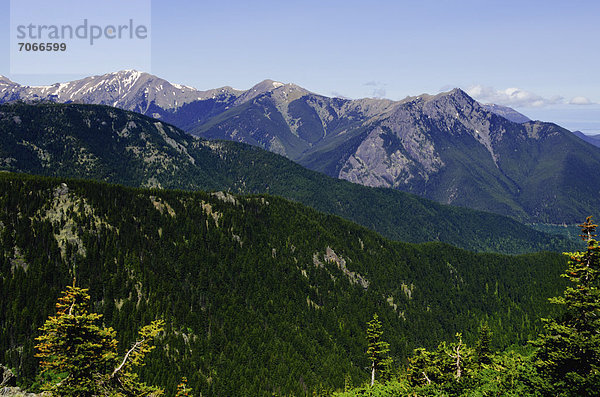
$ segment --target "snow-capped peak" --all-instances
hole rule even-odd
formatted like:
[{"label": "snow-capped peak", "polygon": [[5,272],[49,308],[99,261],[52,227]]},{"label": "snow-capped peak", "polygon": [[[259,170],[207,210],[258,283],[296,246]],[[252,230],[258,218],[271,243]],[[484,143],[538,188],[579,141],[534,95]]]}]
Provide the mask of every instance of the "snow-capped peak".
[{"label": "snow-capped peak", "polygon": [[[180,86],[175,86],[164,80],[148,73],[135,70],[123,70],[101,75],[93,76],[78,80],[45,86],[23,87],[19,89],[18,98],[23,99],[44,99],[51,98],[59,102],[79,102],[97,104],[103,104],[144,113],[152,102],[163,109],[172,109],[201,98],[203,93],[190,87]],[[0,79],[2,86],[15,83],[10,82]],[[0,101],[9,94],[3,94],[0,88]],[[11,93],[10,98],[14,98],[15,94]]]},{"label": "snow-capped peak", "polygon": [[0,75],[0,101],[17,99],[28,100],[51,100],[64,103],[73,102],[108,105],[145,114],[154,106],[164,110],[175,109],[195,101],[207,99],[231,100],[235,103],[242,103],[264,94],[270,93],[278,100],[290,101],[308,92],[300,87],[295,85],[272,80],[265,80],[257,84],[248,90],[235,90],[230,87],[225,87],[204,91],[200,91],[190,86],[173,83],[148,73],[132,69],[127,69],[67,82],[57,83],[45,86],[21,86]]}]

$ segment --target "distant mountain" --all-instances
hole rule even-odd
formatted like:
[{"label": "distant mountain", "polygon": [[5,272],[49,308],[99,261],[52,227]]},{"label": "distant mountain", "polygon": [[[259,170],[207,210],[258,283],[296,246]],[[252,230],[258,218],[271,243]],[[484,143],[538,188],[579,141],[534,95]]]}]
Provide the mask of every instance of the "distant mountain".
[{"label": "distant mountain", "polygon": [[171,84],[165,80],[149,74],[135,71],[121,71],[100,76],[95,76],[65,83],[58,83],[48,86],[21,86],[5,78],[4,82],[12,87],[9,91],[3,90],[1,99],[4,101],[17,99],[26,100],[54,100],[58,102],[68,103],[75,102],[86,103],[90,102],[104,104],[140,112],[145,112],[148,108],[142,105],[152,102],[166,109],[170,109],[192,101],[204,97],[199,91],[189,87]]},{"label": "distant mountain", "polygon": [[53,176],[87,178],[135,186],[187,189],[222,190],[244,193],[269,193],[283,196],[325,212],[338,215],[368,227],[394,239],[412,242],[439,240],[472,250],[514,253],[536,251],[542,249],[570,249],[574,246],[566,240],[535,231],[509,218],[487,213],[443,205],[395,190],[370,188],[332,178],[306,169],[282,157],[251,146],[229,142],[213,142],[195,138],[168,124],[134,113],[110,107],[93,105],[35,104],[12,103],[0,106],[0,170]]},{"label": "distant mountain", "polygon": [[573,134],[586,142],[587,142],[597,147],[600,147],[600,134],[598,135],[587,135],[585,134],[580,131],[574,131]]},{"label": "distant mountain", "polygon": [[353,100],[321,96],[295,85],[266,80],[243,92],[226,87],[203,92],[170,83],[151,75],[130,70],[47,87],[23,87],[6,80],[0,90],[0,101],[45,99],[66,102],[100,103],[142,113],[176,125],[199,137],[231,140],[256,145],[287,157],[309,168],[331,176],[374,187],[388,187],[413,193],[444,203],[493,212],[529,222],[544,223],[575,223],[600,208],[599,180],[600,150],[588,147],[566,130],[549,123],[528,121],[513,109],[495,105],[481,105],[459,89],[433,96],[423,95],[402,100],[368,99]]},{"label": "distant mountain", "polygon": [[509,107],[495,104],[481,104],[482,107],[489,111],[505,118],[513,122],[518,123],[524,123],[532,120],[528,118],[528,117],[524,115]]},{"label": "distant mountain", "polygon": [[22,86],[5,78],[0,80],[0,103],[17,100],[30,101],[37,101],[41,100],[65,103],[78,103],[101,104],[115,107],[140,113],[185,127],[199,122],[223,111],[234,103],[237,98],[245,92],[226,87],[204,91],[200,91],[187,86],[172,83],[153,75],[133,70],[125,70],[103,75],[90,77],[65,83],[58,83],[48,86]]},{"label": "distant mountain", "polygon": [[[243,102],[233,107],[190,130],[191,134],[210,139],[225,139],[257,145],[301,163],[303,158],[313,149],[323,147],[329,138],[335,135],[348,133],[347,139],[362,127],[363,123],[381,118],[393,109],[398,103],[389,100],[375,99],[350,100],[338,98],[330,98],[311,93],[293,84],[272,86],[272,89]],[[264,86],[264,82],[258,85]]]},{"label": "distant mountain", "polygon": [[564,271],[565,258],[556,252],[514,256],[478,254],[435,242],[421,245],[392,242],[362,227],[275,196],[236,196],[222,192],[214,193],[132,189],[79,180],[55,179],[0,173],[0,343],[3,363],[16,370],[23,382],[31,384],[38,364],[33,347],[43,321],[55,313],[58,294],[76,278],[77,286],[90,289],[92,310],[103,314],[102,323],[118,330],[121,353],[133,344],[139,327],[161,317],[167,326],[141,370],[142,380],[168,388],[165,394],[173,396],[181,377],[186,377],[196,396],[302,396],[342,387],[347,380],[357,385],[369,377],[365,329],[374,312],[380,316],[393,357],[399,362],[418,346],[430,347],[462,331],[465,341],[473,344],[482,321],[488,324],[494,336],[492,344],[498,348],[531,340],[541,327],[540,317],[548,317],[552,309],[547,298],[558,294],[567,282],[558,276]]},{"label": "distant mountain", "polygon": [[444,203],[474,208],[510,216],[525,221],[547,223],[573,223],[600,208],[600,175],[594,171],[600,167],[600,151],[583,144],[568,131],[552,123],[534,122],[515,123],[486,109],[459,89],[433,96],[423,95],[398,102],[379,100],[350,101],[308,94],[290,102],[282,101],[276,90],[263,94],[208,121],[190,132],[203,137],[238,140],[261,146],[284,155],[311,169],[326,173],[331,176],[374,187],[390,187],[414,193]]}]

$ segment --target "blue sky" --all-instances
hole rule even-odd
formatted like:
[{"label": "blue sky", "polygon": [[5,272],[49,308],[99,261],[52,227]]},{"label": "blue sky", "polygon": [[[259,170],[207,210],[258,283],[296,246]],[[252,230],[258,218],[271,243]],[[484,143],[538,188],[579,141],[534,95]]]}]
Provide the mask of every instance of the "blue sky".
[{"label": "blue sky", "polygon": [[[600,22],[600,1],[429,1],[340,1],[336,0],[306,1],[171,1],[152,1],[152,51],[150,72],[170,81],[205,89],[228,85],[245,90],[265,78],[295,83],[317,93],[355,98],[376,96],[397,99],[424,93],[434,93],[460,86],[483,102],[495,102],[511,106],[532,118],[556,122],[572,129],[581,129],[588,133],[600,133]],[[0,52],[7,55],[0,57],[0,73],[22,84],[46,84],[83,77],[79,75],[11,75],[9,57],[9,0],[0,0]],[[97,12],[102,1],[89,1],[91,14]]]}]

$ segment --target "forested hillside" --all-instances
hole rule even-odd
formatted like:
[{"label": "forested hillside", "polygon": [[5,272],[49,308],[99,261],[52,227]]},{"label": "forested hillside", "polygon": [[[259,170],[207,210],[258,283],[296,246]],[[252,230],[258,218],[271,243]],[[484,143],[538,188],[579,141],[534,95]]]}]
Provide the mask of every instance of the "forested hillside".
[{"label": "forested hillside", "polygon": [[355,388],[347,382],[343,392],[333,393],[338,397],[378,396],[383,397],[412,396],[505,396],[590,397],[599,395],[600,374],[598,370],[600,351],[600,322],[597,317],[600,312],[600,246],[597,240],[597,226],[589,215],[580,226],[580,237],[587,245],[585,250],[567,253],[568,263],[563,276],[570,281],[562,295],[550,298],[550,302],[560,308],[558,315],[543,319],[543,331],[525,345],[518,346],[514,345],[503,351],[497,351],[492,346],[492,341],[495,336],[486,323],[481,325],[477,341],[473,344],[466,343],[461,333],[457,333],[453,341],[442,340],[435,350],[416,348],[406,362],[396,367],[389,356],[389,344],[385,341],[381,324],[376,313],[367,328],[368,354],[371,364],[371,380]]},{"label": "forested hillside", "polygon": [[367,321],[377,312],[397,362],[418,346],[431,347],[461,331],[466,341],[473,342],[482,322],[487,322],[495,336],[495,347],[524,342],[540,329],[539,317],[551,313],[547,298],[558,294],[563,288],[558,279],[566,260],[554,252],[514,256],[472,253],[442,243],[414,244],[392,242],[363,227],[274,196],[236,196],[232,194],[135,189],[78,180],[64,180],[0,173],[0,350],[4,364],[16,369],[25,383],[33,382],[37,364],[33,349],[34,340],[47,316],[53,313],[58,294],[76,278],[77,285],[90,289],[94,310],[103,314],[107,325],[114,326],[123,342],[118,346],[121,353],[131,344],[140,326],[159,318],[166,320],[166,331],[142,371],[142,379],[173,391],[181,376],[186,376],[196,395],[211,396],[235,395],[310,394],[314,391],[340,389],[348,378],[357,385],[368,378],[365,331]]},{"label": "forested hillside", "polygon": [[229,142],[211,142],[195,138],[172,126],[138,114],[104,106],[89,105],[35,104],[14,103],[0,106],[0,170],[55,176],[93,179],[139,187],[156,187],[192,190],[223,190],[238,193],[265,193],[283,196],[321,211],[337,215],[372,229],[391,239],[412,242],[441,241],[471,250],[508,253],[521,253],[545,250],[566,250],[576,247],[572,241],[533,230],[509,218],[488,213],[444,205],[391,189],[371,188],[338,180],[304,168],[281,156],[248,145]]}]

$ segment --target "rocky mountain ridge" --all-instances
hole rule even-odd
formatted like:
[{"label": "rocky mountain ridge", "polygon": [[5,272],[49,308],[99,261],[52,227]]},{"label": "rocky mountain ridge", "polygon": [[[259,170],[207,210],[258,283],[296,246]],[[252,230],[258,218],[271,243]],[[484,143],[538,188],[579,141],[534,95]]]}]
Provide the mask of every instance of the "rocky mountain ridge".
[{"label": "rocky mountain ridge", "polygon": [[[310,94],[284,105],[270,93],[259,96],[239,107],[230,109],[199,127],[191,130],[192,134],[211,139],[225,139],[246,142],[282,154],[306,167],[332,176],[368,186],[393,188],[410,192],[444,203],[490,211],[532,222],[550,223],[575,222],[587,212],[592,213],[599,204],[594,170],[600,165],[600,152],[577,139],[569,131],[554,124],[537,121],[514,122],[481,105],[458,88],[450,92],[409,98],[398,102],[379,100],[347,101]],[[288,120],[278,109],[287,105]],[[581,181],[591,178],[595,180],[586,184]]]},{"label": "rocky mountain ridge", "polygon": [[511,219],[497,215],[443,205],[392,189],[377,189],[350,183],[308,170],[283,157],[249,145],[221,141],[217,142],[196,138],[173,126],[135,113],[105,106],[93,105],[40,103],[34,105],[15,103],[0,106],[0,170],[43,175],[92,179],[138,187],[173,188],[188,190],[224,190],[239,193],[268,193],[282,196],[325,212],[338,215],[368,227],[394,239],[413,242],[439,240],[473,250],[511,253],[530,252],[545,249],[568,249],[569,242],[533,230]]},{"label": "rocky mountain ridge", "polygon": [[398,101],[374,98],[354,100],[318,95],[296,85],[266,80],[245,91],[235,90],[229,87],[206,91],[198,91],[188,87],[172,84],[149,74],[132,71],[124,71],[46,87],[22,87],[4,79],[0,84],[0,101],[41,99],[65,102],[101,103],[142,113],[175,125],[196,136],[211,139],[223,139],[251,144],[285,156],[310,169],[367,186],[392,188],[417,194],[440,202],[508,215],[523,221],[542,223],[573,223],[600,207],[600,196],[594,187],[595,175],[588,184],[581,182],[600,165],[600,151],[571,138],[574,134],[554,124],[530,120],[512,109],[495,105],[481,105],[459,89],[435,95],[421,95]]}]

